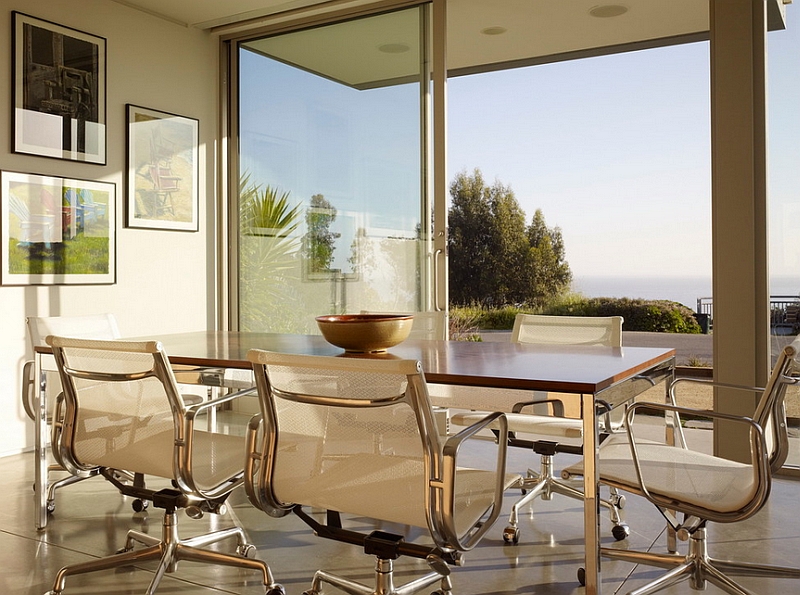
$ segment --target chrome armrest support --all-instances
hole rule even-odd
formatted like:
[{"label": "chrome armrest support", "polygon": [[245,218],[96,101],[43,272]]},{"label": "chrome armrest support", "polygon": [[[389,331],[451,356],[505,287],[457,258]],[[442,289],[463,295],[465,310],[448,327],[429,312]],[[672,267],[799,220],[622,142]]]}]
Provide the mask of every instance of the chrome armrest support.
[{"label": "chrome armrest support", "polygon": [[[443,446],[443,460],[442,477],[430,481],[431,490],[443,490],[443,518],[445,525],[444,530],[448,542],[452,543],[454,548],[463,551],[471,550],[494,523],[500,514],[505,488],[505,479],[508,433],[507,419],[504,413],[495,412],[489,414],[480,421],[467,427],[448,439]],[[466,441],[477,437],[478,432],[490,429],[497,433],[497,454],[495,466],[495,479],[493,504],[487,517],[464,535],[459,535],[456,529],[454,515],[454,484],[456,480],[458,454],[462,446]]]},{"label": "chrome armrest support", "polygon": [[263,430],[263,415],[259,413],[253,416],[248,424],[246,435],[246,454],[244,470],[244,480],[245,491],[249,501],[257,508],[276,518],[282,517],[290,514],[294,506],[293,504],[283,504],[275,502],[273,496],[260,488],[266,484],[259,477],[268,472],[268,446],[265,441]]},{"label": "chrome armrest support", "polygon": [[672,405],[677,406],[675,391],[677,386],[690,383],[701,384],[712,387],[728,388],[738,390],[753,392],[763,392],[765,387],[759,387],[740,385],[718,382],[712,380],[701,378],[678,377],[672,382],[669,388],[669,394]]}]

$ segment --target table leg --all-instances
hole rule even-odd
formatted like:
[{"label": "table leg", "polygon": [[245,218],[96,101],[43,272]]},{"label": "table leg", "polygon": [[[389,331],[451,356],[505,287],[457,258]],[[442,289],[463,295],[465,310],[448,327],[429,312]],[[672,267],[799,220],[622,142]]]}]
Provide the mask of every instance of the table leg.
[{"label": "table leg", "polygon": [[[686,448],[686,443],[679,417],[677,413],[668,410],[665,414],[665,434],[666,444]],[[666,528],[667,536],[667,550],[671,553],[677,553],[678,549],[677,544],[677,534],[674,528],[668,523]],[[665,404],[677,406],[677,402],[673,401],[671,390],[671,386],[674,379],[674,367],[672,372],[668,377],[666,381],[666,387]],[[669,511],[674,517],[675,511]]]},{"label": "table leg", "polygon": [[593,394],[582,394],[581,399],[581,415],[583,423],[584,490],[585,557],[585,595],[601,595],[600,541],[599,512],[598,457],[599,447],[597,417],[595,413],[595,400]]},{"label": "table leg", "polygon": [[35,471],[34,485],[35,495],[35,526],[37,530],[45,529],[47,522],[48,467],[47,456],[47,413],[46,390],[46,375],[42,368],[42,354],[34,353],[34,376],[35,380],[36,404],[35,437],[34,435]]}]

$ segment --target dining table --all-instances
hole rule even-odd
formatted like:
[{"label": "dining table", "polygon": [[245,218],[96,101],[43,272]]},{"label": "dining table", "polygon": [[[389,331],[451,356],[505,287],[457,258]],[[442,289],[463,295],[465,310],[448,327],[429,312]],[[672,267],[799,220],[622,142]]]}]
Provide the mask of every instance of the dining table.
[{"label": "dining table", "polygon": [[[599,403],[604,407],[620,406],[661,382],[665,383],[665,400],[669,384],[674,378],[675,350],[666,348],[551,345],[503,342],[445,341],[410,338],[384,352],[363,354],[349,353],[329,343],[320,335],[225,331],[198,331],[146,337],[132,337],[131,340],[154,339],[161,342],[171,364],[185,370],[251,369],[246,353],[253,348],[286,353],[342,357],[399,358],[419,361],[427,382],[431,384],[567,393],[579,399],[582,424],[584,471],[585,585],[587,595],[600,595],[602,584],[600,553],[600,505],[597,467],[600,438],[597,413]],[[35,352],[35,374],[38,379],[35,445],[35,525],[40,530],[47,526],[47,435],[46,360],[50,347],[36,347]],[[499,401],[497,409],[504,410],[507,406]]]}]

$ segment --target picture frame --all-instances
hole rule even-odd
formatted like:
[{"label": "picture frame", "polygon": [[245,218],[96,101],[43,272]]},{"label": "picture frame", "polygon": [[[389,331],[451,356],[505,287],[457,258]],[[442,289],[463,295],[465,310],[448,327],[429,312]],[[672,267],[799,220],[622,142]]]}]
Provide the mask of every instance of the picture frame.
[{"label": "picture frame", "polygon": [[0,213],[2,217],[0,259],[2,267],[0,278],[1,285],[53,285],[112,284],[116,282],[116,183],[81,180],[18,172],[2,171],[0,175]]},{"label": "picture frame", "polygon": [[107,137],[106,124],[106,39],[98,36],[13,11],[12,15],[13,117],[12,150],[18,153],[105,165]]},{"label": "picture frame", "polygon": [[199,191],[199,170],[198,153],[199,123],[196,119],[129,104],[127,104],[127,180],[126,227],[186,231],[198,231]]}]

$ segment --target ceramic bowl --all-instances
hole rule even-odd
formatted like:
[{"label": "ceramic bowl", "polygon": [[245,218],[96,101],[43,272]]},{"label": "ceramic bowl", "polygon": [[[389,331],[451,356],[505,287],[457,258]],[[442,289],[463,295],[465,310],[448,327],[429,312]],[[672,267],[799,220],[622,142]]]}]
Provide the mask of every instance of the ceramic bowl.
[{"label": "ceramic bowl", "polygon": [[413,315],[397,314],[347,314],[343,315],[330,315],[315,317],[324,338],[330,343],[341,348],[348,352],[364,353],[369,352],[381,352],[402,342],[409,336],[413,322]]}]

